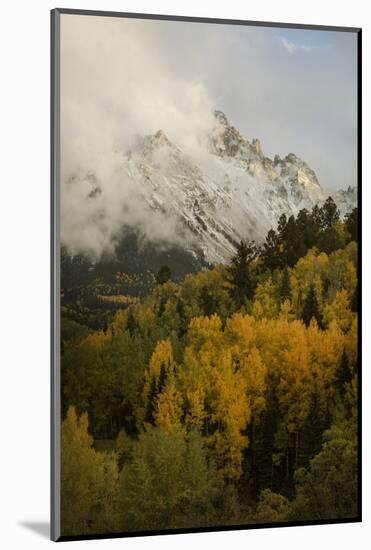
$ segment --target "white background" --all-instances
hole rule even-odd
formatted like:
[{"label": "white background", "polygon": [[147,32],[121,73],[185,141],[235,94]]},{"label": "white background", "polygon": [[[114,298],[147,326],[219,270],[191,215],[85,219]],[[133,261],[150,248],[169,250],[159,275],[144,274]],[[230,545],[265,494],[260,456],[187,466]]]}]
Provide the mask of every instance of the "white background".
[{"label": "white background", "polygon": [[0,255],[0,393],[0,442],[0,545],[8,550],[15,548],[39,548],[54,544],[48,540],[49,496],[49,129],[49,9],[62,7],[202,16],[268,21],[363,27],[364,121],[363,149],[364,261],[364,357],[363,361],[364,471],[364,524],[291,528],[102,541],[72,542],[68,547],[96,548],[124,546],[129,549],[187,548],[191,545],[195,548],[232,546],[237,549],[247,547],[297,549],[334,547],[338,550],[354,547],[361,549],[369,547],[371,538],[370,433],[369,429],[371,384],[368,361],[370,348],[365,335],[371,335],[369,282],[371,265],[368,242],[370,226],[370,127],[370,33],[368,29],[371,22],[366,0],[270,0],[251,2],[232,0],[222,2],[193,0],[153,1],[137,0],[133,1],[93,0],[55,3],[47,0],[10,0],[2,3],[0,21],[0,110]]}]

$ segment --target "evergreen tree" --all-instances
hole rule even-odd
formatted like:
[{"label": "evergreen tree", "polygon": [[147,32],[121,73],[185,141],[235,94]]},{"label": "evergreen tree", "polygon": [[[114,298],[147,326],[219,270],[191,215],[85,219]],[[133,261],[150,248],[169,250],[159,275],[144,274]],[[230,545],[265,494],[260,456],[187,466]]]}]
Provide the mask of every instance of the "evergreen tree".
[{"label": "evergreen tree", "polygon": [[165,311],[166,300],[162,297],[161,297],[159,302],[158,313],[158,317],[162,317]]},{"label": "evergreen tree", "polygon": [[282,214],[279,219],[277,229],[278,233],[280,236],[284,234],[287,224],[287,216],[284,214]]},{"label": "evergreen tree", "polygon": [[208,316],[212,315],[215,311],[215,302],[212,295],[206,286],[203,286],[201,292],[200,300],[202,309],[204,314],[204,315]]},{"label": "evergreen tree", "polygon": [[161,366],[159,379],[158,388],[158,393],[162,393],[165,388],[166,385],[167,375],[166,371],[165,366],[163,363]]},{"label": "evergreen tree", "polygon": [[171,280],[171,272],[170,268],[166,265],[163,265],[159,270],[156,277],[156,283],[159,285],[163,284]]},{"label": "evergreen tree", "polygon": [[176,306],[176,310],[180,318],[182,319],[185,317],[184,302],[180,297],[177,301]]},{"label": "evergreen tree", "polygon": [[187,321],[186,317],[185,312],[184,302],[182,298],[177,299],[176,307],[176,311],[179,317],[179,323],[178,336],[181,338],[186,333],[187,327]]},{"label": "evergreen tree", "polygon": [[318,231],[315,223],[312,216],[306,209],[301,209],[298,214],[296,221],[298,236],[300,240],[301,244],[301,255],[305,255],[308,249],[312,248],[316,241]]},{"label": "evergreen tree", "polygon": [[351,212],[346,215],[345,226],[350,236],[350,239],[357,242],[358,240],[358,210],[359,209],[355,208]]},{"label": "evergreen tree", "polygon": [[298,461],[296,466],[306,466],[310,460],[321,450],[323,433],[329,426],[329,416],[327,411],[325,412],[322,410],[317,388],[315,385],[311,393],[309,411],[300,434],[300,447],[298,455]]},{"label": "evergreen tree", "polygon": [[336,372],[336,382],[340,392],[342,395],[344,392],[344,385],[350,382],[352,378],[352,372],[350,366],[348,357],[344,347],[342,354],[340,362]]},{"label": "evergreen tree", "polygon": [[313,208],[311,214],[311,219],[314,227],[317,231],[318,232],[322,226],[323,222],[323,212],[321,208],[316,204]]},{"label": "evergreen tree", "polygon": [[305,255],[306,250],[304,240],[298,228],[295,217],[292,214],[287,221],[285,226],[280,235],[280,239],[282,246],[285,259],[285,265],[292,267],[296,264],[298,260],[301,256]]},{"label": "evergreen tree", "polygon": [[132,336],[137,325],[136,326],[136,321],[133,314],[132,308],[129,308],[127,320],[126,327],[129,332],[130,335]]},{"label": "evergreen tree", "polygon": [[263,247],[262,253],[262,257],[265,268],[272,271],[283,266],[283,257],[280,251],[280,243],[279,236],[275,230],[269,230],[265,241]]},{"label": "evergreen tree", "polygon": [[155,376],[152,377],[151,383],[149,392],[147,400],[147,406],[145,416],[145,422],[154,425],[155,421],[154,419],[155,417],[156,401],[158,392],[157,383]]},{"label": "evergreen tree", "polygon": [[326,229],[333,226],[337,222],[339,221],[340,217],[340,213],[338,208],[332,197],[328,197],[321,209],[322,214],[322,218],[321,222],[322,229]]},{"label": "evergreen tree", "polygon": [[326,254],[330,254],[340,248],[342,248],[344,244],[343,239],[338,230],[336,226],[329,226],[320,233],[318,237],[317,244],[318,249],[322,252],[325,252]]},{"label": "evergreen tree", "polygon": [[254,290],[249,266],[250,262],[256,257],[256,247],[253,242],[247,243],[241,241],[237,248],[236,255],[231,259],[231,264],[227,269],[227,280],[231,286],[230,291],[231,295],[234,300],[237,307],[241,307],[245,303],[246,299],[252,299]]},{"label": "evergreen tree", "polygon": [[316,320],[319,327],[322,328],[323,324],[322,320],[322,316],[320,312],[317,298],[314,286],[315,285],[311,284],[308,291],[304,302],[302,314],[302,318],[307,327],[308,327],[313,317]]},{"label": "evergreen tree", "polygon": [[266,408],[262,414],[259,425],[259,429],[255,435],[254,447],[255,463],[255,469],[256,483],[258,491],[268,488],[275,490],[279,488],[278,481],[273,461],[273,456],[275,452],[275,438],[279,417],[277,413],[279,409],[278,400],[276,393],[276,383],[270,379],[270,385],[266,397]]},{"label": "evergreen tree", "polygon": [[357,494],[358,487],[357,474],[358,453],[357,428],[353,418],[332,427],[326,431],[321,451],[311,460],[308,469],[300,468],[295,472],[296,490],[296,497],[292,504],[292,519],[299,520],[338,518],[355,518],[357,514],[358,501]]},{"label": "evergreen tree", "polygon": [[281,301],[283,302],[287,299],[291,299],[291,289],[289,273],[287,268],[286,267],[283,271],[281,284],[280,289],[280,293]]}]

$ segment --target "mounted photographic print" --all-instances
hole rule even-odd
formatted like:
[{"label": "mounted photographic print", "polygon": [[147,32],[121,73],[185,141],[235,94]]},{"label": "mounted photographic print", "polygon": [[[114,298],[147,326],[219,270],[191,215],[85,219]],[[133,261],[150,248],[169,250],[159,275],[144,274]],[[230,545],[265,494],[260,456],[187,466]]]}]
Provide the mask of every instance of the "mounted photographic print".
[{"label": "mounted photographic print", "polygon": [[52,539],[63,540],[361,521],[360,466],[360,312],[359,213],[361,161],[360,152],[360,29],[56,9],[52,11]]}]

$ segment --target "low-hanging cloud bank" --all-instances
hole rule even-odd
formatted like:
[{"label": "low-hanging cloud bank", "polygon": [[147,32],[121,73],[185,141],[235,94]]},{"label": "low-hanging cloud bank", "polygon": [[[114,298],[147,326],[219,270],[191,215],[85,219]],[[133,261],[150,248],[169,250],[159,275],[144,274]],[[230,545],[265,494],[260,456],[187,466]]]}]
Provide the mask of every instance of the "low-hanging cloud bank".
[{"label": "low-hanging cloud bank", "polygon": [[115,236],[123,225],[136,227],[154,240],[165,242],[170,239],[172,243],[183,242],[184,236],[173,219],[148,213],[134,182],[122,171],[123,155],[136,141],[138,137],[154,133],[161,129],[176,143],[180,143],[190,153],[197,150],[214,123],[213,102],[200,81],[176,78],[166,62],[166,56],[152,45],[158,42],[159,34],[151,22],[129,20],[123,25],[121,19],[63,16],[62,21],[61,107],[62,202],[61,221],[62,240],[73,253],[84,251],[97,256],[113,249]]}]

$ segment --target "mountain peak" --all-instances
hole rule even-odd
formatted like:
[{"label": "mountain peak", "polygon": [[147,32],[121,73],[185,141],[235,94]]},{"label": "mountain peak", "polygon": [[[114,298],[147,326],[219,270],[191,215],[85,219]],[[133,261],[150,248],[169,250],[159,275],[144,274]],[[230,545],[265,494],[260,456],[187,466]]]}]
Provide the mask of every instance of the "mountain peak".
[{"label": "mountain peak", "polygon": [[225,114],[225,113],[220,110],[214,110],[214,115],[215,117],[219,122],[225,126],[229,126],[230,125],[228,119]]},{"label": "mountain peak", "polygon": [[282,159],[277,155],[275,156],[273,164],[281,177],[288,178],[297,185],[308,188],[309,187],[317,189],[322,189],[316,174],[312,168],[304,161],[295,154],[293,153],[289,153]]},{"label": "mountain peak", "polygon": [[263,155],[262,150],[261,143],[259,139],[258,138],[254,138],[251,145],[254,150],[255,150],[256,154],[261,155]]},{"label": "mountain peak", "polygon": [[159,129],[154,135],[153,137],[156,139],[158,144],[161,145],[170,145],[170,142],[163,130]]},{"label": "mountain peak", "polygon": [[143,152],[146,155],[152,155],[156,151],[164,147],[169,147],[174,148],[174,146],[167,137],[163,130],[159,129],[155,134],[151,134],[146,136],[142,138],[138,136],[138,139],[135,148],[135,150]]},{"label": "mountain peak", "polygon": [[160,139],[166,139],[167,141],[167,138],[164,132],[160,129],[154,134],[154,136],[155,138]]}]

